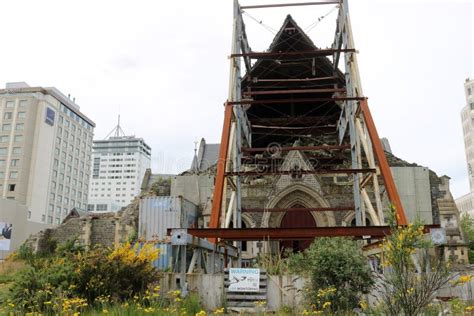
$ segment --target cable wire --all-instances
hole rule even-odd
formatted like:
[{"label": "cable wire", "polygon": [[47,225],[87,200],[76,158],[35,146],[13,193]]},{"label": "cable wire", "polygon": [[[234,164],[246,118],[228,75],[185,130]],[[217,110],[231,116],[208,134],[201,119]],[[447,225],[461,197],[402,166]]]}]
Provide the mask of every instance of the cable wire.
[{"label": "cable wire", "polygon": [[265,29],[274,35],[277,33],[277,30],[266,24],[261,20],[259,20],[254,17],[245,11],[242,10],[243,15],[244,14],[254,21],[260,25]]}]

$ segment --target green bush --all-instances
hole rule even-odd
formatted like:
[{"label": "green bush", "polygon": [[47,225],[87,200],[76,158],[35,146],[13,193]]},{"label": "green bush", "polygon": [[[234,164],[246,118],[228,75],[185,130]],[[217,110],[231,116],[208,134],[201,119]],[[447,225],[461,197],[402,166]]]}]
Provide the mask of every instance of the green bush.
[{"label": "green bush", "polygon": [[128,244],[123,245],[114,249],[104,248],[97,248],[86,252],[80,247],[71,242],[58,247],[54,255],[36,257],[32,264],[18,274],[11,289],[9,304],[15,307],[16,312],[45,312],[49,313],[70,312],[72,307],[76,308],[98,304],[120,302],[136,297],[146,292],[153,282],[158,281],[158,272],[151,264],[158,256],[156,248],[148,244],[139,249]]},{"label": "green bush", "polygon": [[346,311],[358,307],[360,300],[362,294],[369,292],[374,283],[373,277],[366,258],[363,254],[360,246],[357,242],[350,239],[339,237],[334,237],[330,238],[317,238],[304,253],[295,254],[289,257],[289,267],[293,272],[310,277],[311,281],[308,291],[308,300],[312,304],[312,308],[317,310]]}]

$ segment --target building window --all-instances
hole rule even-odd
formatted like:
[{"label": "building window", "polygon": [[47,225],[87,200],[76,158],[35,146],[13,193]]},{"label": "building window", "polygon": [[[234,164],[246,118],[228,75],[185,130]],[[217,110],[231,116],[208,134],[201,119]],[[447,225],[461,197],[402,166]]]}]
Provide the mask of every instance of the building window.
[{"label": "building window", "polygon": [[3,143],[8,142],[9,136],[3,135],[4,136],[0,136],[0,142]]},{"label": "building window", "polygon": [[22,142],[23,140],[23,135],[15,135],[14,138],[14,142]]},{"label": "building window", "polygon": [[3,166],[7,165],[6,164],[4,159],[0,159],[0,167]]},{"label": "building window", "polygon": [[18,177],[18,172],[16,171],[11,171],[10,173],[10,177],[8,178],[13,179],[17,179]]},{"label": "building window", "polygon": [[5,112],[4,115],[3,119],[4,118],[6,120],[12,119],[13,115],[13,113],[11,112]]},{"label": "building window", "polygon": [[5,175],[3,171],[0,171],[0,179],[4,179],[4,175]]},{"label": "building window", "polygon": [[3,124],[2,126],[2,130],[5,131],[10,131],[11,129],[11,124]]},{"label": "building window", "polygon": [[13,154],[16,155],[22,154],[22,152],[23,152],[21,147],[13,147]]},{"label": "building window", "polygon": [[469,97],[472,93],[472,91],[470,87],[467,89],[467,90]]},{"label": "building window", "polygon": [[97,204],[96,210],[99,211],[107,211],[108,207],[108,205],[106,204]]},{"label": "building window", "polygon": [[16,184],[9,184],[8,189],[9,192],[14,192],[16,187]]},{"label": "building window", "polygon": [[17,117],[17,118],[22,119],[26,118],[26,112],[18,112]]},{"label": "building window", "polygon": [[11,162],[11,166],[14,167],[19,166],[19,159],[12,159]]},{"label": "building window", "polygon": [[6,108],[13,108],[14,106],[14,101],[7,101],[6,104]]},{"label": "building window", "polygon": [[7,148],[5,147],[0,147],[0,155],[6,155],[7,153]]},{"label": "building window", "polygon": [[17,130],[24,130],[24,123],[17,123],[15,129],[15,130],[19,131]]},{"label": "building window", "polygon": [[19,106],[22,107],[26,107],[28,102],[27,100],[20,100],[19,102]]}]

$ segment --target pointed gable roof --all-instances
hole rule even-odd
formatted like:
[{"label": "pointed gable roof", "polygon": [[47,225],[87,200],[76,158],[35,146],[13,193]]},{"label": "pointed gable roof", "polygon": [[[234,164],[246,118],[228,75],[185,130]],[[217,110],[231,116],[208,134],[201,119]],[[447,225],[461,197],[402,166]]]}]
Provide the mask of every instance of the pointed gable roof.
[{"label": "pointed gable roof", "polygon": [[[289,13],[285,19],[280,29],[275,36],[267,51],[270,52],[293,52],[319,49],[313,42],[311,39],[297,23]],[[267,60],[263,58],[262,59],[258,59],[252,67],[251,72],[252,77],[258,74],[258,70],[262,66],[267,69],[274,61]],[[333,76],[333,64],[326,56],[321,56],[319,57],[315,57],[319,62],[324,64],[325,75],[329,76]],[[344,75],[338,69],[337,74],[340,79],[338,83],[340,84],[344,84]],[[245,82],[245,77],[249,77],[246,73],[243,82]]]},{"label": "pointed gable roof", "polygon": [[[277,53],[270,56],[263,54],[259,56],[249,72],[242,79],[242,95],[244,99],[250,98],[264,105],[252,105],[246,108],[246,113],[252,128],[252,147],[264,147],[273,142],[290,144],[303,135],[309,135],[313,138],[327,134],[336,135],[337,121],[342,107],[332,100],[334,88],[343,89],[345,85],[344,75],[338,70],[334,71],[334,65],[327,56],[310,56],[305,53],[319,49],[289,14],[266,52]],[[278,56],[280,52],[284,53],[291,52],[296,54]],[[324,118],[324,122],[317,122],[317,118]],[[278,105],[270,101],[280,101]],[[302,52],[301,56],[296,52]]]}]

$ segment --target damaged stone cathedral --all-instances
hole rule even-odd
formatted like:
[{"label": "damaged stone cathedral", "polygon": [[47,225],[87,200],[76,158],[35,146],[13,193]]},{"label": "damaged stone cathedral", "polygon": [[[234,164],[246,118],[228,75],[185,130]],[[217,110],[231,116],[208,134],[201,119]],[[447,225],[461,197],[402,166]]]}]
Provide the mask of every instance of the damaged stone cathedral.
[{"label": "damaged stone cathedral", "polygon": [[[317,170],[329,170],[333,167],[351,168],[351,154],[349,149],[332,152],[325,150],[300,150],[299,148],[337,143],[336,127],[341,111],[340,104],[325,102],[317,105],[307,104],[281,106],[277,108],[266,106],[245,108],[252,130],[252,147],[269,148],[258,155],[244,156],[246,170],[258,171],[260,167],[267,168],[269,163],[283,173],[275,176],[255,173],[241,178],[242,207],[241,228],[298,228],[355,226],[353,183],[352,175],[310,172]],[[151,195],[164,195],[183,198],[196,205],[199,214],[197,224],[201,228],[209,227],[220,144],[208,144],[202,138],[189,169],[171,178],[171,182],[159,183],[160,176],[147,171],[142,186],[142,195],[117,214],[88,214],[82,217],[66,219],[62,225],[43,234],[60,240],[65,227],[75,227],[74,232],[79,241],[87,245],[98,243],[109,245],[125,240],[130,233],[138,230],[139,199]],[[441,246],[444,257],[460,264],[467,263],[467,248],[459,227],[460,217],[449,188],[449,177],[438,175],[426,167],[404,161],[391,153],[387,140],[383,141],[386,156],[404,209],[409,221],[419,220],[426,224],[438,224],[446,230],[446,243]],[[306,79],[316,72],[324,79],[323,86],[344,86],[344,75],[340,72],[334,75],[332,61],[323,55],[309,61],[310,65],[262,59],[256,62],[242,80],[242,91],[263,87],[277,75],[293,76],[295,81],[309,89],[314,87],[314,82]],[[267,51],[287,51],[290,47],[301,50],[317,48],[289,15]],[[300,251],[308,247],[310,241],[306,240],[267,241],[247,241],[242,244],[242,259],[249,260],[256,258],[261,251]],[[366,225],[381,225],[380,218],[373,210],[367,209],[364,217]],[[324,208],[332,211],[311,211],[307,208]],[[381,191],[387,205],[387,195],[382,184]],[[285,128],[274,128],[285,119]],[[367,199],[375,200],[373,192],[368,192]],[[223,217],[221,221],[226,224],[233,219]],[[41,236],[30,242],[41,244]],[[277,212],[266,212],[267,209],[282,209]],[[227,201],[232,198],[232,194],[224,194]],[[280,147],[295,148],[280,152]],[[80,224],[79,228],[70,221]],[[290,208],[294,211],[284,211]]]}]

